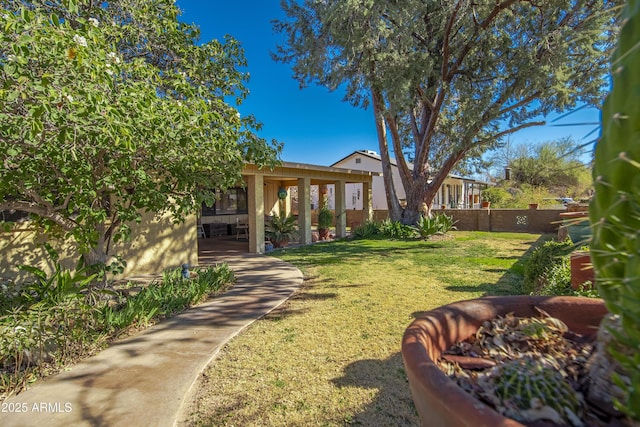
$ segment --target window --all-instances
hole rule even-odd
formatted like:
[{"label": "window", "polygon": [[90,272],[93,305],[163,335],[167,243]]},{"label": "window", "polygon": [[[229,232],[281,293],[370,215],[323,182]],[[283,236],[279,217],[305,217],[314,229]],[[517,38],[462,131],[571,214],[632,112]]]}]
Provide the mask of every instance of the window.
[{"label": "window", "polygon": [[360,164],[362,159],[360,158],[356,158],[355,161],[356,164]]},{"label": "window", "polygon": [[238,187],[224,190],[216,190],[216,200],[213,206],[207,207],[203,202],[202,209],[202,216],[224,215],[235,214],[242,214],[248,212],[247,195],[246,189]]}]

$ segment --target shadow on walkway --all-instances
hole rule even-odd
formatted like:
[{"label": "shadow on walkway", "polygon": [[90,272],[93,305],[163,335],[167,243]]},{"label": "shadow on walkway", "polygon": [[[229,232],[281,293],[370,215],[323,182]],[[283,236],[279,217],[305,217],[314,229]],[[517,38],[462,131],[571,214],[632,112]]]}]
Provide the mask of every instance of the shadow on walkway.
[{"label": "shadow on walkway", "polygon": [[216,298],[159,323],[137,335],[117,342],[98,354],[79,363],[68,370],[46,379],[25,392],[6,400],[2,408],[17,408],[12,412],[0,412],[0,426],[94,426],[98,425],[121,426],[172,426],[177,420],[184,402],[199,375],[213,359],[223,345],[254,321],[264,316],[288,299],[302,283],[302,274],[298,269],[276,258],[248,253],[248,242],[223,239],[199,239],[199,254],[201,264],[228,263],[238,280],[232,289]]}]

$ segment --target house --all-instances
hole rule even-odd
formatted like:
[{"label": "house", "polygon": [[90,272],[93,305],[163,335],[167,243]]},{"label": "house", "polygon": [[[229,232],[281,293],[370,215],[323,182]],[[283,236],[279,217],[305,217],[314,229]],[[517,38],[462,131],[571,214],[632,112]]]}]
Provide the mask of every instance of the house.
[{"label": "house", "polygon": [[[443,207],[451,209],[477,209],[481,207],[481,191],[490,184],[477,180],[449,174],[434,198],[432,208],[437,209]],[[388,210],[382,173],[382,163],[381,156],[373,150],[358,150],[334,163],[332,167],[373,172],[377,172],[379,176],[373,176],[372,187],[372,204],[373,210]],[[354,183],[346,185],[346,209],[362,210],[363,192],[361,185]],[[398,198],[402,204],[406,201],[406,197],[395,158],[391,159],[394,184]]]},{"label": "house", "polygon": [[[300,243],[309,245],[312,241],[311,193],[321,186],[330,185],[335,188],[334,203],[338,211],[344,212],[346,204],[345,187],[358,183],[364,194],[369,194],[375,172],[352,170],[305,164],[283,162],[271,170],[247,163],[242,172],[242,182],[235,188],[219,191],[215,205],[211,207],[204,206],[200,215],[188,215],[181,223],[174,223],[168,214],[144,213],[140,224],[131,223],[132,237],[131,241],[114,243],[114,251],[127,262],[124,271],[115,278],[158,274],[166,269],[179,267],[183,264],[197,265],[198,259],[198,224],[206,227],[211,235],[228,235],[233,233],[233,227],[241,221],[248,224],[248,251],[254,253],[263,253],[265,249],[265,217],[277,212],[297,214]],[[17,266],[24,264],[37,266],[50,274],[54,268],[42,245],[45,241],[51,243],[60,255],[60,263],[67,268],[74,268],[78,258],[77,246],[71,241],[53,240],[30,225],[30,221],[23,221],[11,230],[0,229],[0,284],[7,280],[16,280],[25,274]],[[344,237],[347,233],[347,215],[337,215],[335,225],[336,237]],[[371,218],[371,204],[364,202],[361,214],[363,218]],[[290,197],[292,188],[296,190],[297,198],[295,208]]]}]

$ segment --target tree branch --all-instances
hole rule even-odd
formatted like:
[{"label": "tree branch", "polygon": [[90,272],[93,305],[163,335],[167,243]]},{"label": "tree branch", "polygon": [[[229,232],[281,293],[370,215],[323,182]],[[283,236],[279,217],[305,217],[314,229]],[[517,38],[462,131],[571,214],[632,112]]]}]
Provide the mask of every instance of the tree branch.
[{"label": "tree branch", "polygon": [[5,210],[17,210],[34,214],[42,218],[49,219],[61,227],[66,231],[72,231],[77,225],[74,221],[61,215],[56,211],[49,209],[34,202],[16,201],[5,201],[0,203],[0,211]]},{"label": "tree branch", "polygon": [[478,33],[478,29],[485,30],[503,9],[508,8],[519,0],[508,0],[496,5],[488,16],[482,22],[478,24],[469,40],[461,50],[456,62],[450,67],[447,74],[443,74],[443,78],[450,80],[460,67],[469,52],[478,43],[475,39]]},{"label": "tree branch", "polygon": [[493,141],[502,137],[516,132],[526,128],[537,126],[541,126],[546,124],[546,121],[539,121],[533,122],[525,123],[515,127],[498,133],[488,138],[484,138],[474,145],[475,146],[483,145],[487,142]]},{"label": "tree branch", "polygon": [[[506,112],[512,111],[533,101],[535,99],[540,96],[541,92],[537,91],[532,94],[518,102],[499,111],[498,113],[498,117],[502,116],[502,115],[508,113]],[[498,106],[497,103],[496,106]]]}]

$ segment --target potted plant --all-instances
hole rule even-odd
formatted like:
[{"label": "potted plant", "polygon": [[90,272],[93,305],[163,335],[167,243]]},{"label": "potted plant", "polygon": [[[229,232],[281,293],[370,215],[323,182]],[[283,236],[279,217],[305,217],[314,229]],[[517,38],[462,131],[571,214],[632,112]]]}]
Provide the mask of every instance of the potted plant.
[{"label": "potted plant", "polygon": [[484,208],[489,208],[491,203],[490,196],[486,194],[486,189],[482,194],[481,207]]},{"label": "potted plant", "polygon": [[319,210],[318,215],[318,232],[320,240],[327,240],[329,236],[329,229],[333,223],[333,213],[328,209],[326,205]]},{"label": "potted plant", "polygon": [[640,247],[637,243],[637,231],[640,227],[640,145],[637,140],[637,125],[640,121],[640,106],[634,96],[640,89],[640,50],[636,47],[640,34],[640,0],[629,0],[617,51],[613,58],[613,88],[602,109],[602,137],[597,145],[593,175],[595,180],[595,196],[590,205],[589,215],[593,233],[591,252],[597,287],[604,300],[573,297],[491,297],[451,304],[422,314],[406,330],[402,344],[402,353],[414,401],[423,425],[523,426],[518,422],[503,416],[459,387],[434,364],[444,350],[474,334],[484,322],[500,315],[512,312],[518,316],[532,315],[536,306],[562,321],[575,333],[593,334],[599,324],[596,349],[590,361],[590,397],[601,398],[627,415],[629,426],[640,422],[640,356],[637,350],[640,346],[640,305],[638,297],[640,293]]},{"label": "potted plant", "polygon": [[276,212],[265,225],[265,235],[272,243],[275,248],[280,248],[288,245],[289,242],[298,238],[298,228],[295,217],[291,215],[278,215]]}]

